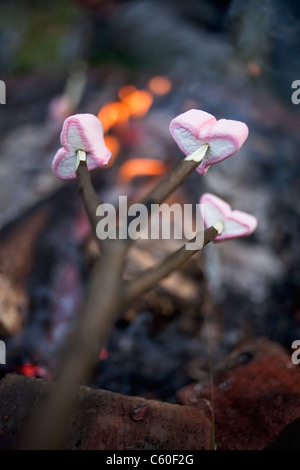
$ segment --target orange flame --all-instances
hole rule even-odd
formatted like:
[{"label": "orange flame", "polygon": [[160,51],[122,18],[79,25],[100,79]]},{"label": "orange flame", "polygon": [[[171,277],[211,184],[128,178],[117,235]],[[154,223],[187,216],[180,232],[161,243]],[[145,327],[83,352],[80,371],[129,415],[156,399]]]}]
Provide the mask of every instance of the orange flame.
[{"label": "orange flame", "polygon": [[[155,76],[148,82],[148,87],[151,92],[144,90],[139,90],[133,85],[129,84],[120,88],[118,94],[120,101],[113,102],[105,104],[99,111],[98,118],[102,124],[105,137],[105,144],[112,153],[112,157],[107,167],[110,167],[113,163],[120,150],[121,144],[119,138],[114,135],[106,135],[110,129],[118,124],[128,124],[130,117],[142,118],[148,112],[153,102],[153,96],[151,93],[158,95],[163,95],[169,92],[172,86],[171,82],[167,77]],[[155,160],[135,159],[134,160],[136,166],[137,160],[140,164],[139,168],[129,170],[125,167],[124,172],[121,168],[121,177],[127,180],[139,175],[144,174],[157,175],[162,173],[164,169],[164,165],[160,162]],[[125,131],[123,126],[115,129],[117,133]],[[128,171],[132,173],[132,176],[127,176]],[[150,168],[150,161],[152,161],[152,167]],[[146,161],[148,161],[147,168],[146,167]]]},{"label": "orange flame", "polygon": [[128,121],[130,113],[129,107],[125,103],[117,102],[111,102],[111,103],[104,105],[100,110],[98,114],[98,118],[102,124],[104,133],[108,132],[108,130],[118,122],[124,122]]},{"label": "orange flame", "polygon": [[131,115],[135,117],[142,117],[147,113],[151,106],[153,102],[153,97],[148,91],[144,90],[135,90],[123,98],[123,103],[127,104],[129,108]]},{"label": "orange flame", "polygon": [[170,92],[172,88],[172,84],[171,80],[166,77],[162,76],[156,76],[152,78],[151,78],[148,83],[148,88],[152,94],[160,96],[162,96]]},{"label": "orange flame", "polygon": [[108,168],[112,166],[116,158],[119,153],[120,149],[121,146],[120,141],[117,136],[113,135],[108,135],[104,136],[105,146],[110,150],[112,154],[111,158],[105,168]]},{"label": "orange flame", "polygon": [[129,95],[137,90],[137,89],[134,85],[128,84],[130,85],[126,85],[121,88],[120,89],[118,93],[119,99],[122,101]]},{"label": "orange flame", "polygon": [[134,158],[125,162],[121,167],[118,174],[118,180],[125,182],[129,182],[134,178],[138,176],[156,176],[160,175],[165,172],[166,166],[164,162],[154,159]]}]

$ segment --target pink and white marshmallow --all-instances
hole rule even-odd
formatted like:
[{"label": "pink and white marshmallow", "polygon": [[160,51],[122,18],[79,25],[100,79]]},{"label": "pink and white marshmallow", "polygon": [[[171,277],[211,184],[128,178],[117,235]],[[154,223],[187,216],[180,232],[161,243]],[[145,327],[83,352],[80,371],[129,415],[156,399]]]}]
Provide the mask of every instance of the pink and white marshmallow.
[{"label": "pink and white marshmallow", "polygon": [[219,241],[236,238],[244,237],[249,235],[257,228],[257,219],[253,215],[237,210],[232,210],[229,204],[220,198],[210,193],[204,193],[200,199],[200,210],[206,228],[213,226],[218,230],[219,234],[214,241]]},{"label": "pink and white marshmallow", "polygon": [[78,166],[78,158],[86,162],[88,170],[92,170],[96,168],[106,166],[111,156],[111,152],[107,148],[104,141],[102,124],[96,116],[91,114],[77,114],[67,118],[64,122],[60,138],[61,143],[63,147],[58,150],[53,160],[52,169],[55,175],[60,179],[67,180],[76,178],[76,170]]},{"label": "pink and white marshmallow", "polygon": [[239,121],[222,119],[217,121],[214,116],[201,110],[192,109],[179,115],[171,121],[169,129],[172,136],[179,147],[182,151],[187,156],[186,160],[192,160],[199,161],[199,165],[197,168],[198,173],[205,175],[209,167],[213,164],[220,162],[229,157],[238,151],[248,137],[248,128],[246,124]]}]

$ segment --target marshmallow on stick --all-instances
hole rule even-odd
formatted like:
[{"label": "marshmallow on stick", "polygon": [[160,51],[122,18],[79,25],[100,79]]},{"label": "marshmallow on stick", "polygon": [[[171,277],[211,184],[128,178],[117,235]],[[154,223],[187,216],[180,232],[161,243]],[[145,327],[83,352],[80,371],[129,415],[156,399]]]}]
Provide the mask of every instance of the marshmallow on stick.
[{"label": "marshmallow on stick", "polygon": [[92,170],[96,168],[105,166],[108,162],[111,156],[111,152],[106,148],[103,136],[103,129],[101,123],[97,117],[91,114],[77,114],[67,118],[64,122],[60,138],[61,143],[63,147],[59,149],[54,158],[52,165],[53,172],[59,178],[65,180],[76,178],[76,171],[81,160],[86,162],[88,170]]},{"label": "marshmallow on stick", "polygon": [[238,238],[250,235],[257,227],[257,219],[253,215],[237,210],[232,210],[229,204],[220,198],[210,193],[204,193],[200,199],[200,206],[201,214],[203,218],[205,227],[207,228],[213,226],[218,230],[219,234],[214,241],[220,241],[228,239]]},{"label": "marshmallow on stick", "polygon": [[245,123],[238,121],[222,119],[218,121],[214,116],[206,112],[199,110],[192,109],[173,119],[170,124],[170,132],[179,147],[187,156],[186,160],[192,160],[199,161],[199,165],[197,168],[198,173],[204,176],[211,165],[219,162],[229,157],[240,149],[248,135],[248,128]]}]

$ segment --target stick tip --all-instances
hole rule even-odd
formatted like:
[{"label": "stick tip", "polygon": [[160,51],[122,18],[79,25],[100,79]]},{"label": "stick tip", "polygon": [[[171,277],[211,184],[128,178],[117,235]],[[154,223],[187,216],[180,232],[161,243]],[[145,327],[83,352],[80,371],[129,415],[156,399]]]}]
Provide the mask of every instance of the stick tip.
[{"label": "stick tip", "polygon": [[87,158],[86,152],[82,150],[78,150],[76,153],[77,156],[76,169],[77,170],[80,164],[80,162],[86,162]]},{"label": "stick tip", "polygon": [[222,231],[223,233],[224,227],[225,229],[224,222],[222,221],[218,221],[217,223],[213,225],[213,227],[218,233],[218,235],[221,235]]},{"label": "stick tip", "polygon": [[209,147],[209,144],[202,144],[198,149],[189,155],[185,158],[185,161],[194,161],[200,163],[204,158]]}]

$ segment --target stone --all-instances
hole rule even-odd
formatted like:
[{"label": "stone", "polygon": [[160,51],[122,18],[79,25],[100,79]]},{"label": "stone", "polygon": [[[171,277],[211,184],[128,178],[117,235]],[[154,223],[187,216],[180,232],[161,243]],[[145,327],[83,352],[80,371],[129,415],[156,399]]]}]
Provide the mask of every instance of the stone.
[{"label": "stone", "polygon": [[[66,430],[69,436],[65,449],[104,450],[198,450],[211,448],[211,411],[209,403],[205,400],[200,400],[198,409],[188,406],[177,405],[136,397],[130,397],[104,390],[81,387],[79,395],[79,405]],[[9,374],[0,383],[0,450],[17,449],[21,447],[22,436],[31,434],[27,429],[29,420],[36,411],[40,417],[47,397],[53,389],[54,383],[32,378]]]},{"label": "stone", "polygon": [[[261,338],[248,342],[236,349],[223,360],[214,370],[214,389],[215,436],[217,448],[221,450],[257,450],[265,448],[276,439],[285,428],[296,419],[300,417],[300,371],[292,362],[290,357],[286,350],[278,344]],[[178,392],[179,401],[183,404],[198,407],[198,400],[202,403],[203,399],[212,400],[210,382],[207,380],[196,384],[189,385]]]}]

